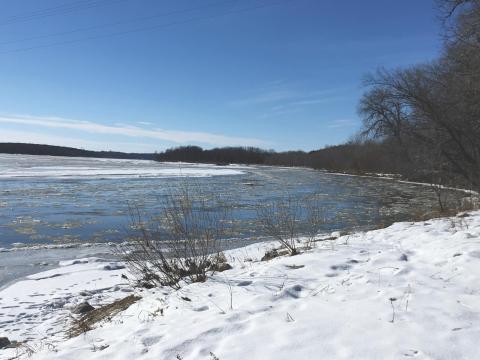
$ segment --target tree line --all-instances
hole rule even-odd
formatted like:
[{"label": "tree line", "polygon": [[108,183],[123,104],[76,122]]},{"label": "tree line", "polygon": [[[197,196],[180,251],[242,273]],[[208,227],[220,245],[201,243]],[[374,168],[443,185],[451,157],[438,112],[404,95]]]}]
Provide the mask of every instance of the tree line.
[{"label": "tree line", "polygon": [[128,153],[109,151],[95,151],[59,146],[24,143],[0,143],[0,153],[12,154],[35,155],[62,156],[69,157],[86,157],[103,158],[126,159],[138,159],[153,160],[156,154],[142,153]]},{"label": "tree line", "polygon": [[228,147],[209,149],[203,149],[197,146],[182,146],[166,150],[155,155],[155,160],[163,162],[174,162],[207,163],[220,165],[233,164],[260,165],[297,167],[303,167],[361,174],[373,172],[394,172],[395,168],[391,154],[386,151],[387,144],[373,141],[352,141],[345,144],[326,147],[322,149],[308,152],[302,151],[294,151],[278,152],[251,147]]}]

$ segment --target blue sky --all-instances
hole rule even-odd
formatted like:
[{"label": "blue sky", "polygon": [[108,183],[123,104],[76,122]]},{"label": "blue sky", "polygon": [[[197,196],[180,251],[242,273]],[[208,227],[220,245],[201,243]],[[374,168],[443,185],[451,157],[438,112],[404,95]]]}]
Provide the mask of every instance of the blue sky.
[{"label": "blue sky", "polygon": [[433,0],[200,0],[21,0],[0,0],[0,141],[44,143],[100,150],[151,151],[187,144],[196,144],[207,148],[232,145],[257,146],[276,150],[315,149],[345,141],[359,126],[357,103],[362,92],[360,79],[368,72],[380,67],[396,67],[431,60],[438,54],[441,44]]}]

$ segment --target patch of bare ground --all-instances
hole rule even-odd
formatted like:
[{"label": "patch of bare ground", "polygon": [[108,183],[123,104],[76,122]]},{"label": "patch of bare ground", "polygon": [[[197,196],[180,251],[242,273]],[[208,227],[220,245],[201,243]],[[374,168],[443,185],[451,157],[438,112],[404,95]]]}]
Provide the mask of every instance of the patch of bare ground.
[{"label": "patch of bare ground", "polygon": [[95,309],[74,320],[72,325],[67,332],[67,337],[72,338],[89,331],[93,329],[95,325],[105,321],[109,321],[116,315],[126,310],[133,304],[142,298],[133,294],[126,297],[115,301],[114,302]]}]

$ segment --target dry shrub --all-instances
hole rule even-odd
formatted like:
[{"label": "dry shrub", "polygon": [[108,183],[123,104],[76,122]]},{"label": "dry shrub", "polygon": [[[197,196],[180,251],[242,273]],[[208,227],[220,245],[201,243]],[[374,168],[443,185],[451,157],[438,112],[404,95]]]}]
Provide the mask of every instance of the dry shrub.
[{"label": "dry shrub", "polygon": [[168,286],[179,290],[181,280],[193,282],[202,282],[206,280],[208,271],[215,271],[225,259],[220,256],[220,242],[230,234],[232,224],[230,208],[215,195],[206,195],[196,186],[193,192],[191,187],[185,185],[176,192],[169,195],[161,213],[157,216],[146,221],[137,207],[130,208],[132,234],[127,245],[123,245],[118,248],[121,257],[125,260],[127,265],[143,286]]},{"label": "dry shrub", "polygon": [[477,195],[472,194],[471,196],[466,197],[462,198],[457,201],[449,200],[451,201],[444,201],[442,204],[435,208],[433,208],[428,211],[420,208],[416,208],[412,209],[411,213],[414,221],[426,221],[431,219],[448,217],[452,217],[457,215],[462,212],[466,212],[476,210],[480,207],[480,201]]},{"label": "dry shrub", "polygon": [[288,255],[290,254],[289,250],[285,248],[279,249],[274,249],[267,250],[264,255],[261,259],[261,261],[268,261],[273,259],[277,257]]},{"label": "dry shrub", "polygon": [[[290,255],[295,255],[299,253],[299,239],[301,236],[306,237],[306,247],[312,247],[321,224],[325,223],[325,209],[320,206],[319,202],[314,199],[308,198],[300,199],[288,196],[261,207],[257,210],[257,214],[260,225],[268,235],[272,237],[280,243],[282,247],[287,249]],[[271,253],[268,257],[272,258],[279,255]]]}]

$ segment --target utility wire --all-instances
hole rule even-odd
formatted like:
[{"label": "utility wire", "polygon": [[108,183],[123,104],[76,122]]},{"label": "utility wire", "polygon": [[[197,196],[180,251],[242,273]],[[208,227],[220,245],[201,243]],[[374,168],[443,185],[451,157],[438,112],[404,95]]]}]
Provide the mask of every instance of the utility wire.
[{"label": "utility wire", "polygon": [[36,20],[41,19],[52,16],[61,15],[72,12],[82,10],[90,9],[99,6],[103,6],[108,5],[112,3],[116,3],[124,0],[84,0],[73,3],[65,4],[60,6],[48,8],[16,15],[6,19],[2,22],[0,20],[0,26],[14,24],[18,22],[22,22]]},{"label": "utility wire", "polygon": [[54,11],[60,10],[73,6],[77,6],[83,4],[99,1],[97,0],[79,0],[81,1],[69,2],[69,3],[41,9],[25,12],[8,17],[7,17],[2,21],[6,22],[28,18],[32,16],[40,15]]},{"label": "utility wire", "polygon": [[126,0],[84,0],[48,8],[40,10],[29,12],[24,13],[13,16],[0,20],[0,26],[4,26],[22,22],[32,21],[54,16],[62,15],[70,13],[81,10],[86,10],[91,9],[96,7],[105,6],[121,2],[128,1]]},{"label": "utility wire", "polygon": [[35,36],[18,39],[8,40],[4,41],[0,41],[0,45],[12,44],[17,43],[25,42],[33,40],[43,39],[62,36],[72,34],[107,28],[122,25],[135,23],[173,15],[179,15],[210,8],[220,5],[224,5],[229,4],[235,5],[239,0],[225,0],[208,4],[203,6],[199,6],[186,9],[176,10],[169,12],[161,13],[154,15],[139,17],[133,19],[121,21],[86,27],[69,30],[61,32]]},{"label": "utility wire", "polygon": [[69,40],[34,46],[22,48],[14,49],[13,50],[0,52],[0,55],[29,51],[42,48],[46,48],[77,43],[92,40],[108,38],[146,31],[168,28],[177,25],[185,24],[197,21],[212,19],[238,13],[242,13],[278,5],[289,2],[294,0],[280,0],[251,7],[247,7],[239,9],[208,16],[196,17],[191,18],[181,21],[176,21],[164,24],[150,26],[148,27],[142,27],[135,29],[122,31],[101,35],[92,36],[79,39]]}]

